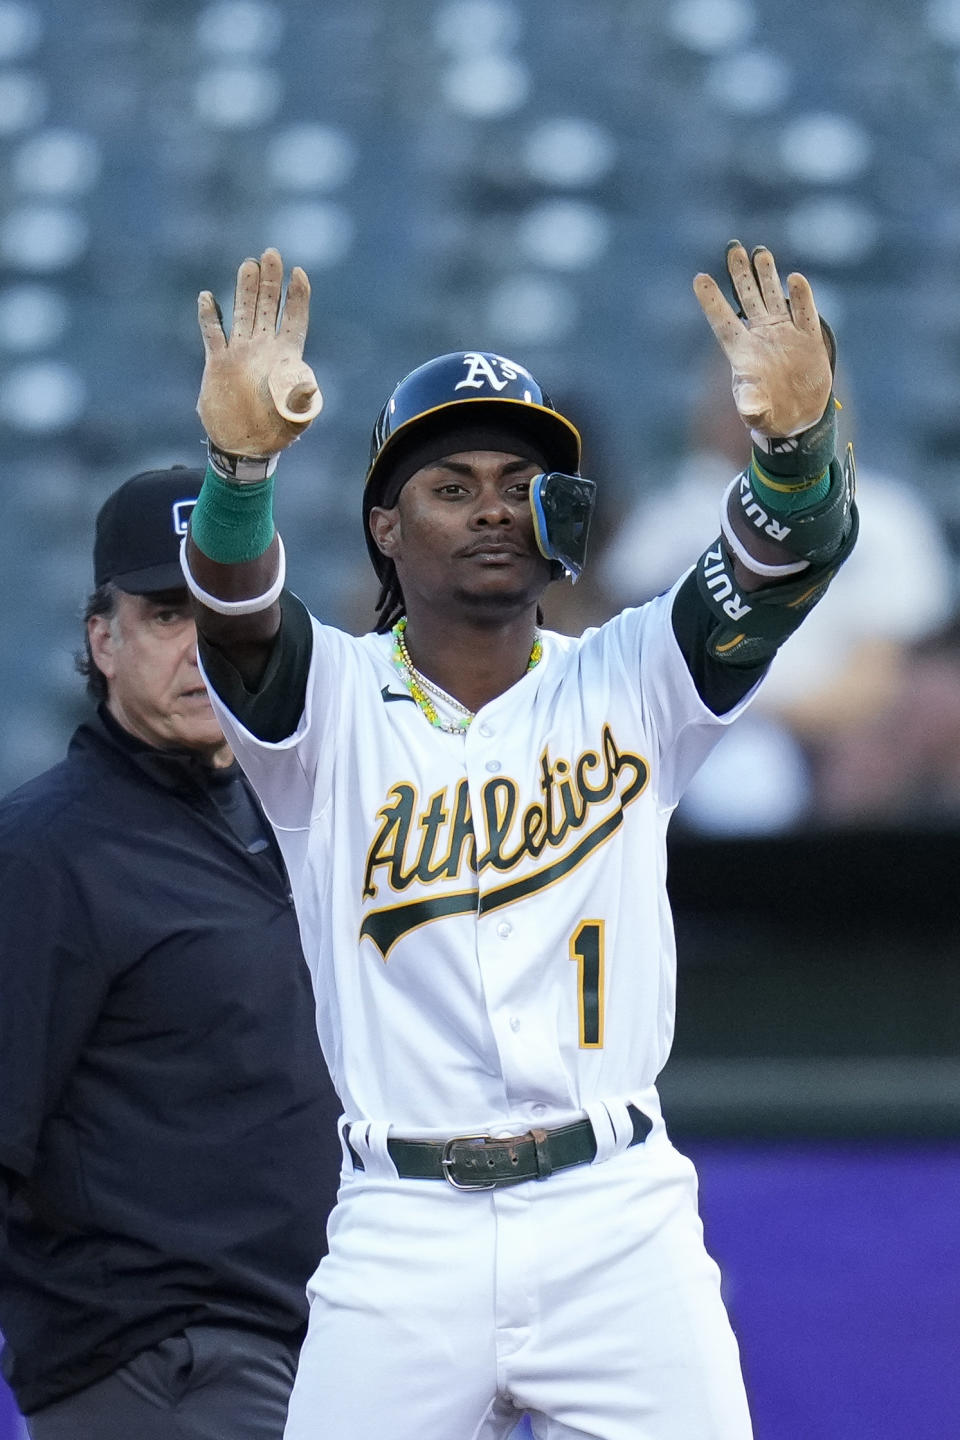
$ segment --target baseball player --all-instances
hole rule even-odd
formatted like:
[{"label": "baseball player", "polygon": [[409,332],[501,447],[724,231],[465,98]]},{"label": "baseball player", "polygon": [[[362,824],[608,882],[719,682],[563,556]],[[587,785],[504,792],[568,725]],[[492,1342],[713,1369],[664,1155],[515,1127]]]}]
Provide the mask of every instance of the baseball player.
[{"label": "baseball player", "polygon": [[295,267],[282,307],[283,261],[274,249],[240,265],[230,337],[209,291],[198,302],[206,359],[198,409],[210,440],[208,473],[182,554],[216,711],[278,834],[290,875],[316,995],[319,1036],[342,1104],[343,1180],[324,1258],[309,1286],[310,1324],[288,1415],[286,1440],[493,1440],[528,1412],[536,1440],[744,1440],[751,1432],[738,1355],[698,1220],[695,1171],[668,1140],[655,1087],[674,1033],[675,949],[665,884],[665,834],[671,813],[696,767],[748,702],[776,650],[822,593],[856,539],[852,460],[836,461],[831,341],[804,277],[791,274],[785,295],[770,252],[731,243],[726,257],[740,316],[706,274],[693,282],[700,303],[732,366],[735,404],[753,436],[752,461],[721,498],[719,538],[669,592],[574,639],[539,629],[539,601],[549,581],[582,571],[595,486],[579,475],[580,435],[520,363],[471,350],[433,358],[399,382],[377,420],[362,501],[365,540],[381,584],[376,631],[358,639],[316,621],[284,584],[283,548],[270,514],[276,456],[312,422],[322,400],[303,357],[309,282]]}]

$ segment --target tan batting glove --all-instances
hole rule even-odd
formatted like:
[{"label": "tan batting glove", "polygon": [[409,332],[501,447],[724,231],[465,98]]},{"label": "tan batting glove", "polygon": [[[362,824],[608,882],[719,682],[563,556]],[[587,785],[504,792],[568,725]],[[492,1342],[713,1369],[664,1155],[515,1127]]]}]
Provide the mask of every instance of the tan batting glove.
[{"label": "tan batting glove", "polygon": [[831,394],[832,378],[830,356],[809,282],[799,272],[788,275],[789,300],[785,297],[771,252],[758,246],[749,257],[740,241],[730,241],[725,260],[743,318],[736,314],[711,276],[700,273],[693,280],[693,289],[712,329],[733,370],[732,387],[737,410],[748,428],[770,437],[791,437],[811,427],[822,417]]},{"label": "tan batting glove", "polygon": [[302,358],[309,317],[310,285],[301,267],[293,267],[281,316],[283,261],[277,249],[265,249],[259,261],[248,259],[240,265],[237,276],[231,332],[227,338],[213,293],[204,290],[198,297],[198,318],[204,344],[205,360],[197,410],[211,443],[218,449],[234,456],[271,457],[288,446],[308,427],[321,410],[324,401],[312,371]]}]

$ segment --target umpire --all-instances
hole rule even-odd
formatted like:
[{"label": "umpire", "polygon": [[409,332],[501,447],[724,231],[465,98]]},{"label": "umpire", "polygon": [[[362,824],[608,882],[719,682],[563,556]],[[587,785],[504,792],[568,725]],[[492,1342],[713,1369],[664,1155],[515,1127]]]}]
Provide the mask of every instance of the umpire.
[{"label": "umpire", "polygon": [[304,1286],[326,1248],[325,1228],[339,1173],[338,1106],[320,1056],[311,988],[282,862],[271,832],[216,723],[196,667],[196,636],[178,562],[179,544],[203,477],[199,471],[178,467],[133,476],[108,499],[98,515],[85,656],[78,663],[98,704],[96,716],[76,729],[66,759],[0,803],[0,1328],[7,1341],[2,1367],[35,1440],[254,1440],[280,1438],[307,1314]]}]

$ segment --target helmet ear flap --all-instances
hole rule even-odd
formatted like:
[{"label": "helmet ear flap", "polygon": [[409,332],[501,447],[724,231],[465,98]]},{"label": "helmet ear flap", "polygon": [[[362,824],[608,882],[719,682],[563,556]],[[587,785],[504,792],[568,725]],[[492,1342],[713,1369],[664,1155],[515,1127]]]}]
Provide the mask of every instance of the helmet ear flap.
[{"label": "helmet ear flap", "polygon": [[583,477],[556,472],[535,476],[530,485],[529,496],[536,542],[542,554],[551,561],[555,579],[565,575],[574,583],[580,578],[585,564],[590,525],[596,498],[596,483]]}]

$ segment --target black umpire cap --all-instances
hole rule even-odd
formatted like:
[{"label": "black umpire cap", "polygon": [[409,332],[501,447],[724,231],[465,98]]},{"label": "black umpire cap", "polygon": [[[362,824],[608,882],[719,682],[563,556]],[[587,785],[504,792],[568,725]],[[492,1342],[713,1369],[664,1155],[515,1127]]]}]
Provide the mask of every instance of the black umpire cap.
[{"label": "black umpire cap", "polygon": [[183,588],[185,584],[179,560],[180,546],[203,481],[204,471],[179,465],[170,468],[146,471],[131,477],[107,498],[97,515],[94,551],[94,581],[97,588],[110,581],[126,593],[142,595]]}]

